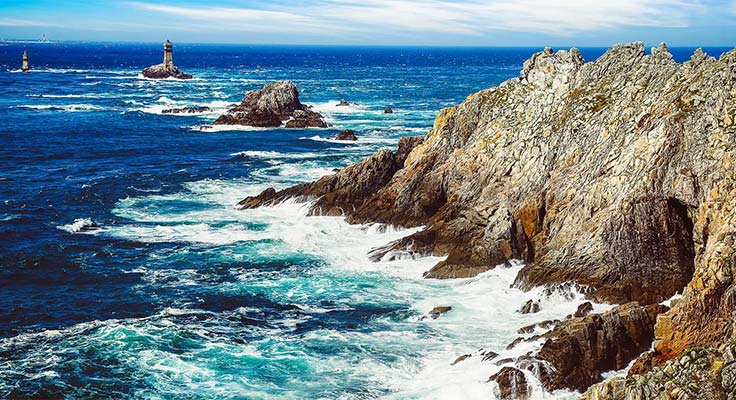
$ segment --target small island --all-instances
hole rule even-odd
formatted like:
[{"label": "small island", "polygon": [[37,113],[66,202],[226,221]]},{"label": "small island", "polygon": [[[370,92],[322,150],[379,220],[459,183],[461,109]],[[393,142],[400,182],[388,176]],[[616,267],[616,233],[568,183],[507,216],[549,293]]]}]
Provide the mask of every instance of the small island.
[{"label": "small island", "polygon": [[173,45],[168,39],[164,44],[164,56],[163,63],[150,66],[141,71],[143,76],[150,79],[165,79],[169,78],[182,79],[192,79],[192,75],[181,72],[173,63]]},{"label": "small island", "polygon": [[280,127],[285,120],[285,128],[329,127],[321,114],[311,109],[311,107],[300,102],[298,89],[292,81],[286,80],[264,85],[262,89],[247,92],[241,103],[231,108],[215,120],[214,125],[241,125],[257,127]]}]

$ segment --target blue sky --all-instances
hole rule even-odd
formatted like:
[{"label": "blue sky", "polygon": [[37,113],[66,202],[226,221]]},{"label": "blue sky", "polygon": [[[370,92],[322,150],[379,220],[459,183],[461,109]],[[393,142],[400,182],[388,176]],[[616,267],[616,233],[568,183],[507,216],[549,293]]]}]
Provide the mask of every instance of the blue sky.
[{"label": "blue sky", "polygon": [[358,0],[190,1],[156,1],[0,0],[0,39],[33,39],[45,34],[52,40],[131,41],[159,42],[166,38],[180,42],[264,44],[407,45],[494,46],[539,46],[544,45],[607,46],[615,43],[642,40],[652,45],[665,40],[670,46],[736,46],[736,0],[702,1],[680,0],[525,0],[514,1],[492,0]]}]

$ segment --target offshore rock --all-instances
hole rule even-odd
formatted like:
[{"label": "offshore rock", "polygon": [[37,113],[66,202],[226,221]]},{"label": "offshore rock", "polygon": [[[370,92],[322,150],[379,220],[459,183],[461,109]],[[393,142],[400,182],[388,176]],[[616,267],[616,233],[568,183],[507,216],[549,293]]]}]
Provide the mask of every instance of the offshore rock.
[{"label": "offshore rock", "polygon": [[602,372],[624,368],[629,362],[650,347],[654,334],[654,325],[658,314],[665,312],[668,307],[657,304],[642,307],[634,301],[617,307],[601,314],[595,314],[563,322],[550,332],[544,335],[547,339],[535,358],[547,362],[551,368],[542,369],[540,380],[547,390],[553,390],[566,388],[583,391],[591,385],[600,381]]},{"label": "offshore rock", "polygon": [[352,130],[344,130],[342,131],[336,135],[335,140],[351,141],[355,141],[358,139],[357,138]]},{"label": "offshore rock", "polygon": [[147,67],[142,71],[142,75],[147,78],[152,79],[165,79],[170,78],[187,80],[193,78],[192,75],[181,72],[176,66],[172,65],[167,65],[162,63]]},{"label": "offshore rock", "polygon": [[513,367],[503,367],[500,372],[492,376],[489,380],[495,381],[498,385],[497,394],[497,398],[505,400],[525,400],[529,398],[530,394],[530,389],[523,372]]},{"label": "offshore rock", "polygon": [[242,125],[258,127],[280,127],[283,121],[287,121],[286,128],[328,127],[321,115],[300,102],[298,89],[293,82],[287,80],[264,85],[263,89],[247,92],[241,103],[231,108],[215,120],[214,125]]},{"label": "offshore rock", "polygon": [[388,107],[387,106],[384,110],[384,114],[391,114],[393,113],[393,109]]},{"label": "offshore rock", "polygon": [[[667,312],[656,318],[654,352],[638,372],[643,374],[694,347],[719,348],[733,331],[736,302],[736,178],[736,49],[714,58],[698,49],[686,63],[675,63],[665,45],[648,54],[641,42],[615,46],[593,62],[584,62],[578,51],[541,51],[526,61],[519,77],[469,96],[461,105],[440,111],[430,132],[404,159],[379,152],[363,162],[311,184],[300,185],[249,203],[255,206],[289,198],[316,199],[316,209],[341,213],[352,223],[379,222],[405,227],[427,227],[422,231],[392,243],[371,256],[376,260],[396,250],[447,257],[425,275],[434,278],[470,277],[515,258],[526,262],[514,285],[522,289],[571,281],[590,288],[591,299],[620,303],[656,304],[682,290],[682,298]],[[581,351],[570,355],[572,361],[599,369],[615,362]],[[580,389],[596,380],[583,373],[570,384]],[[566,386],[565,379],[553,379],[553,386]],[[620,354],[631,357],[632,346]]]},{"label": "offshore rock", "polygon": [[211,108],[206,106],[201,106],[197,107],[187,107],[167,109],[162,110],[162,114],[194,114],[207,112],[211,111]]}]

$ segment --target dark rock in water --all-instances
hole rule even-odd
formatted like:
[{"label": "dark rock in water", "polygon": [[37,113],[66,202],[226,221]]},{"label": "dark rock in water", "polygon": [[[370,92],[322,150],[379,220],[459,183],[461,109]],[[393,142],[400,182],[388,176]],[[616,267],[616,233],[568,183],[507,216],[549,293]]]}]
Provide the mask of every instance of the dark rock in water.
[{"label": "dark rock in water", "polygon": [[657,315],[668,310],[666,306],[655,304],[643,307],[634,301],[617,307],[601,314],[595,314],[563,322],[550,332],[544,335],[547,339],[536,357],[540,360],[548,362],[551,368],[542,370],[541,380],[546,389],[551,390],[566,388],[582,391],[601,380],[601,372],[624,368],[629,362],[651,346]]},{"label": "dark rock in water", "polygon": [[193,76],[182,72],[175,66],[171,65],[167,65],[162,63],[145,68],[142,72],[143,76],[150,79],[163,79],[172,78],[185,80],[194,78]]},{"label": "dark rock in water", "polygon": [[180,113],[189,114],[193,114],[207,112],[211,111],[211,108],[206,106],[202,106],[198,107],[187,107],[179,108],[165,109],[161,112],[164,114],[182,114]]},{"label": "dark rock in water", "polygon": [[528,300],[522,307],[519,311],[522,314],[536,313],[540,311],[540,306],[538,301]]},{"label": "dark rock in water", "polygon": [[348,100],[343,99],[335,106],[339,107],[355,105],[359,105],[357,103],[346,101]]},{"label": "dark rock in water", "polygon": [[538,323],[525,326],[519,329],[516,333],[522,334],[526,334],[534,332],[536,328],[545,329],[549,329],[561,321],[556,319],[554,320],[546,320]]},{"label": "dark rock in water", "polygon": [[503,367],[499,373],[495,374],[489,378],[489,381],[495,381],[498,385],[498,391],[496,394],[499,399],[506,400],[525,400],[529,398],[531,391],[523,372],[513,367]]},{"label": "dark rock in water", "polygon": [[587,315],[594,310],[591,302],[585,302],[579,306],[574,314],[574,317],[577,318],[583,317]]},{"label": "dark rock in water", "polygon": [[393,109],[388,107],[387,106],[384,110],[385,115],[386,114],[390,114],[393,113]]},{"label": "dark rock in water", "polygon": [[241,103],[231,108],[214,122],[215,125],[242,125],[260,127],[280,127],[283,121],[287,121],[286,126],[287,128],[328,127],[321,115],[300,102],[298,88],[290,81],[280,81],[275,83],[264,85],[263,89],[247,92]]},{"label": "dark rock in water", "polygon": [[322,115],[316,112],[306,109],[308,110],[297,110],[293,112],[291,119],[287,121],[286,126],[288,128],[302,128],[317,127],[324,128],[328,127],[327,123],[322,119]]},{"label": "dark rock in water", "polygon": [[455,359],[455,361],[451,363],[451,365],[455,365],[459,363],[472,356],[471,354],[464,354],[466,355],[462,355]]},{"label": "dark rock in water", "polygon": [[517,346],[519,344],[525,341],[526,340],[522,337],[519,337],[514,340],[514,341],[510,343],[506,346],[506,350],[510,350]]},{"label": "dark rock in water", "polygon": [[498,360],[497,360],[495,364],[499,366],[505,364],[509,363],[514,362],[514,359],[510,357],[506,358],[505,358]]},{"label": "dark rock in water", "polygon": [[489,350],[482,350],[481,349],[480,354],[482,357],[481,361],[483,362],[488,361],[495,359],[498,355],[499,354]]},{"label": "dark rock in water", "polygon": [[351,141],[355,141],[358,139],[357,138],[352,130],[344,130],[337,134],[338,135],[334,138],[337,140]]},{"label": "dark rock in water", "polygon": [[429,312],[427,316],[426,316],[421,317],[420,320],[424,320],[428,316],[432,319],[436,319],[440,317],[442,315],[452,310],[452,306],[438,306],[433,309]]}]

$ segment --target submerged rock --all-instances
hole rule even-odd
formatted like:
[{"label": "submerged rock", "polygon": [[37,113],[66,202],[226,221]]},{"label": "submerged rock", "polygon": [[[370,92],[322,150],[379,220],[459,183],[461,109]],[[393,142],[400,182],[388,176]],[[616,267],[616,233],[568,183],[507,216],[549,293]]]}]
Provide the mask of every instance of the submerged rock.
[{"label": "submerged rock", "polygon": [[432,319],[436,319],[440,317],[442,315],[452,310],[452,306],[439,306],[434,308],[426,315],[428,316],[422,316],[419,320],[423,320],[428,317]]},{"label": "submerged rock", "polygon": [[385,115],[386,114],[390,114],[393,113],[393,109],[388,107],[387,106],[384,110]]},{"label": "submerged rock", "polygon": [[299,101],[299,91],[292,81],[280,81],[270,84],[266,84],[262,89],[248,92],[241,103],[231,108],[215,120],[214,125],[242,125],[258,127],[280,127],[283,121],[287,121],[286,128],[328,127],[321,115]]},{"label": "submerged rock", "polygon": [[358,139],[357,138],[352,130],[344,130],[342,131],[336,135],[335,139],[338,140],[351,141],[355,141]]},{"label": "submerged rock", "polygon": [[343,99],[335,106],[340,107],[344,107],[349,106],[358,105],[357,103],[346,101],[348,100]]}]

